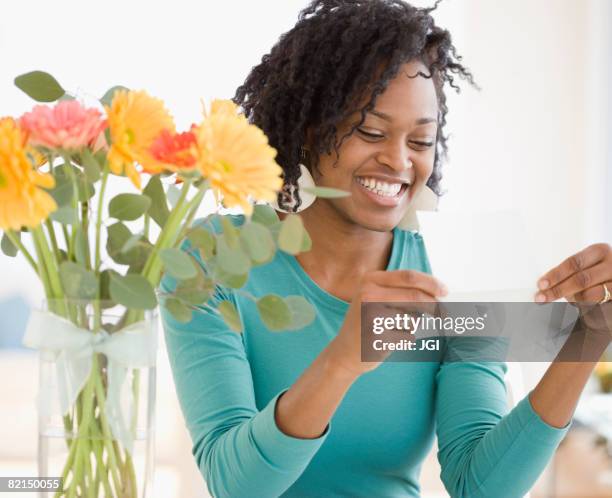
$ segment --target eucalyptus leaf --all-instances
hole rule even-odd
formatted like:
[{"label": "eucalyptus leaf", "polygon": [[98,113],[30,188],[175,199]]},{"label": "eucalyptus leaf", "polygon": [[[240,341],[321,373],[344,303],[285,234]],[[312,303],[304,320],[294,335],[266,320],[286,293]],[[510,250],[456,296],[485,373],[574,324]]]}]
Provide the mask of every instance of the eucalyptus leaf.
[{"label": "eucalyptus leaf", "polygon": [[242,249],[239,244],[236,248],[230,247],[227,241],[227,234],[225,233],[218,236],[217,241],[217,245],[216,262],[225,272],[236,275],[241,275],[249,272],[251,265],[249,257]]},{"label": "eucalyptus leaf", "polygon": [[269,229],[264,225],[257,222],[251,222],[244,225],[241,231],[240,235],[249,256],[254,263],[258,264],[262,264],[269,261],[273,258],[275,251],[275,244]]},{"label": "eucalyptus leaf", "polygon": [[132,221],[137,219],[143,215],[149,208],[151,204],[151,199],[144,195],[128,193],[121,193],[112,198],[109,204],[109,215],[114,218],[124,221]]},{"label": "eucalyptus leaf", "polygon": [[94,155],[89,148],[84,148],[81,153],[81,164],[83,167],[85,176],[88,182],[93,183],[97,182],[100,178],[101,174],[100,165],[98,161]]},{"label": "eucalyptus leaf", "polygon": [[59,209],[50,213],[49,218],[54,221],[58,222],[65,225],[75,225],[79,223],[77,214],[75,210],[72,206],[68,205],[57,208]]},{"label": "eucalyptus leaf", "polygon": [[179,300],[175,298],[169,298],[171,297],[165,299],[164,306],[177,321],[181,323],[187,323],[191,321],[192,315],[192,311],[189,306],[188,306]]},{"label": "eucalyptus leaf", "polygon": [[274,331],[286,330],[291,324],[292,313],[289,307],[281,297],[275,294],[269,294],[257,300],[257,308],[264,323],[269,330]]},{"label": "eucalyptus leaf", "polygon": [[191,228],[187,234],[187,238],[192,246],[200,250],[200,254],[203,260],[206,261],[213,257],[215,253],[216,243],[215,236],[208,230],[199,226]]},{"label": "eucalyptus leaf", "polygon": [[248,272],[240,275],[230,273],[225,271],[218,265],[216,265],[213,272],[214,279],[220,284],[227,287],[236,289],[240,288],[244,286],[248,279]]},{"label": "eucalyptus leaf", "polygon": [[284,297],[285,302],[288,306],[291,313],[291,323],[287,328],[290,330],[299,330],[311,324],[317,316],[314,307],[303,296],[295,295]]},{"label": "eucalyptus leaf", "polygon": [[138,268],[143,266],[145,261],[152,250],[152,244],[142,235],[139,237],[138,242],[135,246],[124,251],[124,249],[133,235],[124,223],[118,222],[109,226],[107,230],[107,241],[106,248],[109,255],[116,263],[126,265],[131,265],[132,272]]},{"label": "eucalyptus leaf", "polygon": [[94,272],[85,269],[82,265],[70,261],[66,261],[60,264],[59,270],[60,278],[65,295],[70,298],[77,299],[82,299],[86,300],[95,298],[97,296],[98,282]]},{"label": "eucalyptus leaf", "polygon": [[127,253],[138,246],[139,243],[143,237],[143,234],[139,232],[139,233],[132,234],[126,241],[119,251],[122,253]]},{"label": "eucalyptus leaf", "polygon": [[312,246],[312,241],[310,236],[306,229],[304,229],[303,234],[302,245],[300,249],[300,252],[307,252],[311,250]]},{"label": "eucalyptus leaf", "polygon": [[301,217],[295,214],[288,214],[282,222],[280,231],[278,235],[278,240],[279,248],[285,252],[294,255],[299,253],[301,249],[305,231]]},{"label": "eucalyptus leaf", "polygon": [[180,300],[194,306],[200,305],[208,301],[214,293],[215,289],[215,284],[213,280],[199,275],[199,276],[192,279],[180,281],[177,285],[174,294]]},{"label": "eucalyptus leaf", "polygon": [[89,263],[89,247],[86,235],[81,226],[80,225],[76,227],[75,240],[75,254],[77,262],[85,266]]},{"label": "eucalyptus leaf", "polygon": [[165,268],[168,273],[175,278],[183,280],[193,278],[197,276],[197,269],[192,258],[179,248],[168,248],[160,251],[160,257]]},{"label": "eucalyptus leaf", "polygon": [[43,71],[32,71],[16,77],[14,81],[15,85],[30,97],[39,102],[54,102],[64,95],[65,91],[53,76]]},{"label": "eucalyptus leaf", "polygon": [[130,274],[123,276],[117,273],[113,272],[110,277],[110,293],[113,300],[120,304],[132,309],[152,309],[156,307],[157,303],[155,293],[152,286],[144,276],[135,274]]},{"label": "eucalyptus leaf", "polygon": [[231,301],[225,300],[221,300],[218,306],[218,309],[222,316],[226,324],[235,332],[242,333],[242,326],[239,314],[234,305]]},{"label": "eucalyptus leaf", "polygon": [[107,106],[111,106],[114,95],[116,91],[121,90],[129,90],[128,88],[120,85],[118,85],[110,88],[104,95],[100,100],[102,104]]},{"label": "eucalyptus leaf", "polygon": [[254,207],[253,213],[250,221],[260,223],[266,226],[271,226],[281,222],[275,210],[271,206],[264,204],[256,204]]},{"label": "eucalyptus leaf", "polygon": [[54,175],[55,179],[55,185],[53,189],[49,190],[50,195],[52,196],[58,206],[61,207],[71,204],[74,194],[74,188],[71,179],[62,173]]},{"label": "eucalyptus leaf", "polygon": [[143,191],[143,195],[147,196],[151,201],[151,205],[149,208],[148,213],[155,222],[160,228],[164,227],[170,213],[162,183],[159,175],[153,175],[150,179]]},{"label": "eucalyptus leaf", "polygon": [[301,190],[314,195],[321,198],[340,198],[350,196],[351,194],[350,192],[338,189],[327,187],[305,187]]},{"label": "eucalyptus leaf", "polygon": [[223,231],[224,238],[230,248],[234,249],[238,249],[240,245],[239,236],[239,231],[233,224],[231,220],[230,216],[222,216],[221,220]]},{"label": "eucalyptus leaf", "polygon": [[99,296],[101,307],[106,308],[112,307],[116,304],[112,300],[110,293],[110,276],[113,272],[113,270],[107,269],[100,272],[99,283]]},{"label": "eucalyptus leaf", "polygon": [[[7,256],[11,257],[15,257],[18,253],[18,249],[8,237],[5,232],[3,234],[1,244],[1,249],[3,253]],[[20,239],[20,232],[16,232],[16,236]]]}]

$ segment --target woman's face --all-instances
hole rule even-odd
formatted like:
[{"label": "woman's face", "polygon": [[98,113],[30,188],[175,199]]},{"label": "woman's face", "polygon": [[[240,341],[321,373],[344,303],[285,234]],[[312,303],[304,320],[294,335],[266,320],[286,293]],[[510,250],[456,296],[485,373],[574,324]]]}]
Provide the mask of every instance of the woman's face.
[{"label": "woman's face", "polygon": [[[335,153],[320,155],[319,168],[321,175],[313,171],[314,182],[319,186],[331,187],[349,191],[352,196],[335,199],[320,199],[316,202],[326,202],[344,218],[351,222],[372,230],[387,231],[398,225],[415,193],[422,189],[432,172],[435,154],[438,106],[433,80],[422,77],[407,78],[420,72],[429,73],[425,65],[419,62],[411,62],[403,65],[397,76],[377,99],[375,109],[366,115],[364,123],[349,137],[345,139],[339,150],[338,160],[334,168]],[[361,113],[357,112],[338,126],[338,138],[343,137],[359,120]]]}]

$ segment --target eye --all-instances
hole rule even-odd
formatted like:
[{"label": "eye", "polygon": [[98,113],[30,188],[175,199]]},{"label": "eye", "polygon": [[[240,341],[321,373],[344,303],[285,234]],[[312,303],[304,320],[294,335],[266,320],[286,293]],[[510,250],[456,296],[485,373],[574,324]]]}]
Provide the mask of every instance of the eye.
[{"label": "eye", "polygon": [[360,134],[370,139],[377,139],[384,138],[384,135],[372,133],[366,131],[361,128],[357,128]]},{"label": "eye", "polygon": [[417,150],[424,150],[430,148],[434,145],[434,142],[421,141],[417,141],[413,140],[414,141],[410,141],[410,143],[416,145],[419,149]]}]

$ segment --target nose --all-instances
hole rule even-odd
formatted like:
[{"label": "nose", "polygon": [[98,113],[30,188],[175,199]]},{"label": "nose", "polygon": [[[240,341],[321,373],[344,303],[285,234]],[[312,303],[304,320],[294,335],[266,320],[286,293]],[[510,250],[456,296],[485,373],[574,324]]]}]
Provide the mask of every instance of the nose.
[{"label": "nose", "polygon": [[383,150],[380,151],[377,158],[380,163],[400,172],[413,167],[413,162],[410,157],[410,148],[400,142],[388,142],[385,146]]}]

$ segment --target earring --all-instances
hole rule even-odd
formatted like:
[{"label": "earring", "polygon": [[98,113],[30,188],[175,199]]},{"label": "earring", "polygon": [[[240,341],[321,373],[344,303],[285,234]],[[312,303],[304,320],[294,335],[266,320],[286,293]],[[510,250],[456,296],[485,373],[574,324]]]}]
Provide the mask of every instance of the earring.
[{"label": "earring", "polygon": [[418,222],[417,211],[437,211],[439,198],[432,189],[425,185],[415,196],[412,200],[405,214],[398,224],[398,228],[405,230],[414,230],[418,231],[420,227]]},{"label": "earring", "polygon": [[[313,188],[316,186],[313,178],[310,172],[302,162],[299,163],[300,171],[300,176],[297,183],[297,189],[299,192],[301,200],[301,204],[296,211],[280,208],[276,199],[272,202],[268,203],[276,210],[286,213],[300,212],[309,207],[315,200],[316,196],[304,190],[304,188]],[[295,188],[293,185],[283,185],[283,194],[287,200],[289,205],[293,206],[296,201],[293,195]],[[306,150],[302,147],[300,150],[300,157],[301,161],[305,161],[306,157]]]}]

